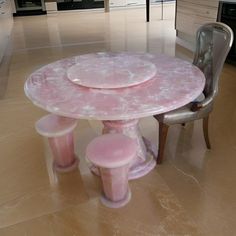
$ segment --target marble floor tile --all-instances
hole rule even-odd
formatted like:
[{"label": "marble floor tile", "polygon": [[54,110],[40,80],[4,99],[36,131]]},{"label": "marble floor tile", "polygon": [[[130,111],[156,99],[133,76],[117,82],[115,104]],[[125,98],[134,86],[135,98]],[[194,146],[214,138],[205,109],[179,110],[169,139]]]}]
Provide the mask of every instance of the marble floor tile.
[{"label": "marble floor tile", "polygon": [[[104,51],[132,51],[168,54],[192,61],[192,53],[176,44],[174,25],[174,4],[165,8],[165,21],[160,21],[160,8],[151,7],[151,23],[145,23],[145,8],[114,10],[106,14],[100,11],[61,13],[45,16],[19,17],[15,19],[12,33],[11,56],[8,77],[0,91],[0,150],[0,235],[46,235],[145,235],[234,235],[236,231],[236,192],[235,188],[236,178],[235,166],[236,162],[236,79],[236,67],[226,63],[221,76],[219,91],[210,120],[209,133],[213,150],[207,150],[204,141],[201,121],[187,124],[186,127],[178,126],[171,127],[168,136],[164,162],[143,178],[130,182],[132,198],[129,204],[123,208],[114,210],[102,206],[99,200],[101,189],[100,179],[90,173],[85,156],[86,145],[95,137],[101,134],[102,126],[99,121],[80,120],[75,131],[76,154],[80,157],[80,164],[77,170],[68,174],[57,174],[51,170],[52,158],[47,141],[35,133],[34,122],[47,113],[32,104],[25,96],[23,86],[30,73],[44,65],[59,59],[85,53]],[[158,123],[151,117],[141,119],[140,126],[142,134],[157,144]]]}]

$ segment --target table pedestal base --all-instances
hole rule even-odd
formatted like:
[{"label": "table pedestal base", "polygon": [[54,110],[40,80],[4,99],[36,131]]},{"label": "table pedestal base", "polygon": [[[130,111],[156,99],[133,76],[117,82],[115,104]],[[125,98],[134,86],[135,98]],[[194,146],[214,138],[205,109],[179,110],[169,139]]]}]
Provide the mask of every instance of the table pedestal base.
[{"label": "table pedestal base", "polygon": [[[137,156],[131,164],[128,176],[129,180],[134,179],[136,179],[143,176],[147,174],[155,167],[156,163],[155,159],[157,156],[157,152],[156,145],[153,145],[150,141],[145,138],[142,137],[138,126],[138,119],[132,119],[134,120],[112,121],[103,121],[104,126],[103,130],[103,134],[108,133],[121,133],[127,136],[136,140],[137,146]],[[99,171],[96,166],[92,166],[91,171],[97,175],[100,175]]]}]

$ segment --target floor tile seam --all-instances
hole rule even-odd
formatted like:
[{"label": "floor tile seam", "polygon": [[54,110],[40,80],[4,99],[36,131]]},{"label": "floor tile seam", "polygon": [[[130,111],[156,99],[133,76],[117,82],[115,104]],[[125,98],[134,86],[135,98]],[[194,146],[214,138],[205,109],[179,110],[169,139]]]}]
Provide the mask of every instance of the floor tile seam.
[{"label": "floor tile seam", "polygon": [[[166,187],[169,191],[172,196],[172,197],[178,206],[179,207],[178,211],[176,211],[174,212],[174,216],[171,214],[170,213],[168,217],[174,217],[180,214],[184,214],[186,216],[190,223],[191,223],[198,229],[201,234],[200,234],[201,236],[204,232],[204,231],[201,226],[195,218],[196,217],[192,216],[186,208],[175,194],[174,192],[165,181],[163,177],[161,176],[160,176],[163,181],[166,185]],[[165,222],[165,219],[164,220]]]},{"label": "floor tile seam", "polygon": [[[175,194],[170,187],[170,190],[172,193],[176,198],[176,199],[179,203],[184,211],[184,212],[189,219],[196,225],[202,235],[203,233],[204,235],[205,231],[204,227],[200,224],[199,223],[195,216],[190,213],[183,204],[182,202]],[[172,167],[172,168],[176,169],[177,172],[181,174],[187,178],[190,178],[198,187],[205,195],[209,197],[209,196],[206,191],[201,185],[199,181],[193,176],[192,175],[185,172],[181,169],[177,167],[169,160],[167,160],[170,164]]]},{"label": "floor tile seam", "polygon": [[35,127],[33,126],[29,126],[25,127],[22,129],[16,131],[15,129],[13,132],[6,134],[8,135],[0,136],[0,143],[5,141],[5,139],[9,139],[7,138],[14,136],[19,136],[20,133],[28,131],[33,129]]},{"label": "floor tile seam", "polygon": [[40,218],[46,217],[51,215],[52,216],[61,212],[66,211],[70,209],[74,209],[75,207],[79,207],[88,203],[89,202],[94,200],[94,198],[88,198],[88,199],[83,201],[83,202],[75,204],[67,204],[67,206],[60,208],[62,209],[53,210],[53,211],[40,214],[34,217],[29,217],[29,218],[24,220],[20,220],[17,222],[3,226],[0,225],[0,231],[4,229],[5,229],[18,225],[22,224],[39,219]]},{"label": "floor tile seam", "polygon": [[[155,227],[151,229],[151,228],[144,223],[134,219],[130,218],[126,219],[128,220],[130,224],[126,226],[126,230],[127,228],[129,231],[133,231],[136,233],[140,233],[140,229],[133,227],[133,225],[138,225],[139,227],[139,228],[143,229],[143,233],[145,233],[143,228],[146,227],[145,229],[147,229],[153,232],[148,234],[147,231],[145,235],[155,236],[154,235],[155,231]],[[98,219],[99,223],[102,224],[110,225],[110,222],[107,221],[107,216],[106,218],[105,214]],[[83,209],[80,214],[87,215],[87,218],[91,218],[90,217],[88,213],[86,213],[87,211]],[[117,215],[116,218],[117,220],[118,218],[119,222],[124,219],[124,216]],[[87,219],[85,218],[78,218],[79,222],[83,222],[86,223],[87,221]],[[58,216],[55,212],[54,217],[55,217],[61,221],[60,216]],[[100,206],[103,208],[107,208],[108,212],[110,209],[102,205]],[[112,223],[112,224],[114,228],[114,221],[115,221],[114,219]],[[116,229],[118,226],[118,224],[116,224]],[[82,213],[84,213],[85,211],[85,214]]]},{"label": "floor tile seam", "polygon": [[0,99],[0,106],[3,105],[14,106],[19,105],[28,107],[26,106],[31,105],[32,105],[32,103],[29,99],[21,101],[20,102],[17,98],[11,97],[5,97],[7,98]]},{"label": "floor tile seam", "polygon": [[[51,45],[39,47],[24,48],[18,49],[14,49],[12,53],[13,57],[14,55],[14,53],[24,52],[37,50],[44,49],[57,48],[70,47],[74,46],[87,45],[96,44],[109,43],[113,41],[108,41],[102,40],[104,41],[93,41],[89,42],[73,43],[63,44],[55,45]],[[116,41],[120,41],[118,40],[113,40]]]},{"label": "floor tile seam", "polygon": [[[69,208],[78,207],[82,204],[87,204],[89,200],[90,201],[94,200],[94,198],[89,197],[88,193],[88,199],[82,201],[82,202],[75,204],[70,203],[66,203],[67,206],[63,207],[60,209],[53,210],[50,212],[43,213],[38,215],[34,217],[32,217],[22,221],[20,221],[16,223],[5,226],[0,226],[0,229],[11,226],[17,224],[24,223],[22,222],[33,220],[42,217],[52,214],[60,212],[68,209]],[[25,193],[20,196],[12,198],[11,200],[8,200],[0,204],[0,212],[1,210],[1,206],[2,206],[11,202],[12,201],[16,201],[19,199],[20,201],[24,200],[23,201],[27,198],[28,199],[35,195],[36,195],[41,192],[44,194],[45,193],[41,191],[44,189],[49,189],[50,191],[50,186],[42,186],[37,189],[37,191],[34,190],[29,193]],[[18,201],[16,205],[20,204],[19,203]]]},{"label": "floor tile seam", "polygon": [[[44,194],[43,190],[48,190],[52,192],[55,192],[58,187],[58,185],[51,185],[49,182],[48,185],[45,185],[37,187],[37,189],[32,189],[28,192],[23,193],[17,196],[7,200],[0,203],[0,212],[1,210],[1,206],[2,206],[9,203],[13,201],[18,201],[16,200],[21,199],[23,200],[27,198],[27,199],[31,196],[37,195],[37,193],[41,193]],[[92,196],[91,198],[87,192],[86,191],[86,195],[88,196],[88,199],[94,199]],[[80,176],[86,176],[89,174],[84,174]],[[78,204],[72,204],[74,206]],[[86,200],[84,203],[87,202]],[[79,203],[78,205],[80,205]]]},{"label": "floor tile seam", "polygon": [[[114,40],[105,40],[91,41],[87,42],[73,43],[65,43],[53,45],[47,45],[39,47],[29,47],[25,48],[13,49],[11,55],[13,58],[14,54],[22,53],[30,51],[38,50],[42,49],[59,48],[64,49],[62,48],[84,45],[100,44],[105,43],[105,44],[115,42],[120,42],[120,40],[116,39]],[[141,36],[137,38],[142,38],[145,36]],[[166,38],[162,38],[163,40]],[[107,45],[109,46],[111,45]],[[154,38],[153,39],[154,41]]]},{"label": "floor tile seam", "polygon": [[167,160],[173,168],[177,170],[177,172],[181,173],[182,175],[188,178],[189,178],[194,182],[195,182],[201,191],[205,192],[204,189],[200,183],[197,179],[197,178],[192,175],[188,173],[187,173],[180,168],[177,167],[172,161],[168,160]]},{"label": "floor tile seam", "polygon": [[[159,174],[158,175],[162,182],[159,184],[161,184],[161,188],[165,189],[165,191],[167,191],[169,195],[169,198],[173,200],[175,203],[177,207],[178,205],[178,210],[175,210],[174,213],[171,209],[169,213],[169,214],[166,218],[162,220],[163,224],[170,216],[170,218],[174,218],[178,216],[179,215],[184,214],[188,219],[190,223],[194,225],[195,228],[196,226],[202,235],[202,229],[199,229],[199,225],[197,221],[192,217],[182,203],[179,199],[174,193],[167,183],[166,182],[164,178]],[[158,201],[160,200],[158,196]],[[166,209],[167,211],[170,209]],[[158,228],[160,228],[159,226]]]},{"label": "floor tile seam", "polygon": [[44,189],[48,187],[45,186],[43,186],[38,188],[35,190],[34,188],[34,190],[27,193],[23,193],[20,195],[7,200],[5,202],[1,202],[0,205],[0,210],[1,212],[1,207],[6,204],[10,203],[12,201],[17,201],[19,199],[24,199],[29,198],[29,197],[34,195],[38,192],[42,191]]},{"label": "floor tile seam", "polygon": [[[100,44],[105,43],[120,42],[120,40],[116,39],[118,40],[107,40],[91,41],[87,42],[73,43],[65,43],[53,45],[48,45],[37,47],[30,47],[15,49],[12,50],[12,52],[11,56],[13,57],[15,52],[16,56],[18,52],[19,53],[37,50],[43,49],[58,48],[70,47],[83,45]],[[155,40],[155,39],[151,37],[149,40]],[[163,37],[159,39],[165,40],[165,38]],[[142,38],[145,36],[141,36],[137,38]],[[172,39],[171,41],[173,41]]]},{"label": "floor tile seam", "polygon": [[1,226],[0,224],[0,231],[9,228],[19,225],[24,224],[28,222],[32,221],[45,217],[52,215],[55,213],[59,213],[59,212],[67,209],[68,208],[72,208],[72,206],[68,206],[59,210],[56,210],[51,212],[43,213],[34,217],[30,217],[24,220],[23,218],[23,220],[19,220],[14,223],[6,224],[5,226]]}]

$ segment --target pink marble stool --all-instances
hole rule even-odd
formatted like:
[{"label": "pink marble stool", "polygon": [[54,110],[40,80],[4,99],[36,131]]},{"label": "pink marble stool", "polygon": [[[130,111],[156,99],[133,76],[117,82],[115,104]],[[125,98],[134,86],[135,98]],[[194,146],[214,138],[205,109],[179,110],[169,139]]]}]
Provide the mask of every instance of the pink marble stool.
[{"label": "pink marble stool", "polygon": [[53,168],[58,172],[68,172],[77,168],[79,161],[76,156],[74,152],[74,148],[73,131],[77,124],[77,120],[60,116],[50,114],[45,116],[36,122],[35,127],[39,134],[48,138],[49,143],[53,156]]},{"label": "pink marble stool", "polygon": [[103,194],[101,198],[101,202],[108,207],[114,208],[118,208],[123,206],[127,204],[131,198],[131,194],[128,183],[128,174],[130,165],[136,157],[137,153],[137,146],[136,141],[122,134],[106,134],[101,136],[94,139],[88,146],[86,152],[86,156],[94,165],[98,166],[101,175],[103,186],[104,196]]}]

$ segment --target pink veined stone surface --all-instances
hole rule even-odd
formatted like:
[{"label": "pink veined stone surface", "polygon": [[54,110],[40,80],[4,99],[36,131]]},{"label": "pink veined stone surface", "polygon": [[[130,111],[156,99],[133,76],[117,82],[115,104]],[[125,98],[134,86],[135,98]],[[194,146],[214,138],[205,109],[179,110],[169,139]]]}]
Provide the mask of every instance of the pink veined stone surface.
[{"label": "pink veined stone surface", "polygon": [[68,78],[73,82],[80,85],[92,88],[119,88],[133,86],[144,82],[152,78],[156,73],[156,66],[151,62],[130,56],[131,55],[119,54],[97,53],[95,54],[90,54],[76,57],[76,64],[72,66],[68,69],[67,74]]},{"label": "pink veined stone surface", "polygon": [[86,150],[86,154],[89,160],[93,163],[100,167],[109,168],[115,168],[126,165],[126,164],[131,162],[136,156],[137,152],[137,146],[134,140],[124,135],[120,134],[105,134],[103,135],[98,137],[92,140],[88,146]]},{"label": "pink veined stone surface", "polygon": [[77,120],[65,117],[58,116],[53,114],[50,114],[45,116],[36,122],[35,127],[38,132],[39,133],[44,136],[49,137],[54,137],[61,136],[68,133],[69,132],[73,131],[77,124]]},{"label": "pink veined stone surface", "polygon": [[[116,55],[138,59],[150,62],[156,66],[156,74],[148,81],[132,87],[117,89],[97,89],[80,86],[72,82],[68,78],[67,73],[68,69],[77,64],[77,57],[67,58],[45,66],[30,75],[25,84],[25,93],[34,104],[50,112],[63,116],[74,118],[79,118],[105,120],[119,120],[139,118],[161,113],[176,109],[188,103],[193,100],[202,92],[205,82],[204,74],[195,66],[188,62],[175,58],[159,54],[159,55],[136,53],[104,53],[107,57]],[[95,66],[91,63],[91,67]]]},{"label": "pink veined stone surface", "polygon": [[[126,134],[137,141],[138,149],[139,154],[130,169],[129,174],[129,179],[138,178],[148,173],[155,165],[154,157],[150,158],[146,154],[148,149],[144,144],[136,124],[132,125],[132,119],[139,119],[139,118],[166,112],[176,109],[194,100],[202,92],[205,82],[204,74],[195,66],[188,62],[175,58],[160,54],[156,55],[145,53],[130,53],[126,52],[120,53],[108,53],[102,53],[90,54],[64,59],[45,66],[30,75],[25,84],[25,93],[34,104],[52,113],[66,117],[88,119],[105,120],[104,133],[120,132]],[[71,82],[68,77],[68,70],[78,63],[78,58],[91,58],[91,67],[93,69],[92,58],[100,57],[113,58],[116,56],[125,58],[129,57],[134,60],[140,60],[149,62],[155,65],[156,69],[156,73],[152,78],[147,81],[135,86],[125,88],[111,89],[106,89],[88,88]],[[131,127],[126,127],[126,123],[130,123]],[[152,152],[155,156],[156,152],[153,148]],[[96,168],[90,167],[97,173]],[[109,123],[105,121],[114,121]]]},{"label": "pink veined stone surface", "polygon": [[49,144],[52,151],[53,157],[53,164],[55,169],[60,172],[66,172],[76,168],[78,163],[78,160],[75,155],[74,150],[73,134],[72,132],[66,135],[54,138],[49,138]]},{"label": "pink veined stone surface", "polygon": [[125,166],[113,169],[101,168],[100,169],[103,186],[103,189],[105,196],[108,200],[116,202],[124,200],[125,201],[128,194],[129,189],[128,180],[128,175],[129,165],[126,164]]},{"label": "pink veined stone surface", "polygon": [[128,174],[130,166],[131,161],[136,157],[137,149],[136,151],[137,146],[134,140],[128,137],[121,134],[105,134],[105,135],[98,137],[91,141],[87,148],[86,153],[87,157],[91,162],[99,167],[103,185],[104,197],[103,195],[101,199],[102,203],[109,207],[113,207],[115,208],[120,207],[124,205],[129,201],[131,196],[128,184]]},{"label": "pink veined stone surface", "polygon": [[65,172],[70,171],[76,168],[79,162],[74,152],[74,148],[73,131],[76,126],[77,122],[76,120],[70,118],[62,117],[52,114],[50,114],[45,116],[36,122],[35,126],[38,133],[48,138],[49,144],[52,152],[53,158],[53,167],[59,172]]},{"label": "pink veined stone surface", "polygon": [[[130,168],[128,176],[129,179],[135,179],[146,174],[152,170],[155,166],[156,162],[153,157],[156,157],[157,153],[153,154],[152,152],[152,156],[148,156],[147,153],[147,148],[144,143],[139,128],[138,123],[138,119],[132,119],[134,120],[114,121],[103,121],[104,126],[103,133],[108,133],[112,134],[117,133],[121,133],[131,138],[136,142],[137,146],[137,154],[130,164]],[[99,172],[94,172],[97,173]]]},{"label": "pink veined stone surface", "polygon": [[137,147],[137,156],[142,160],[133,160],[135,163],[144,161],[145,160],[146,152],[145,146],[143,143],[138,124],[138,119],[132,119],[134,120],[116,121],[103,121],[104,126],[103,130],[103,134],[109,133],[112,134],[117,133],[121,133],[131,138],[136,141]]}]

